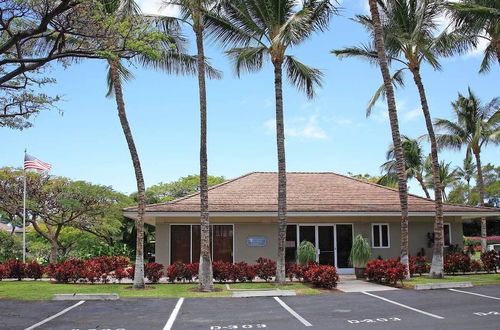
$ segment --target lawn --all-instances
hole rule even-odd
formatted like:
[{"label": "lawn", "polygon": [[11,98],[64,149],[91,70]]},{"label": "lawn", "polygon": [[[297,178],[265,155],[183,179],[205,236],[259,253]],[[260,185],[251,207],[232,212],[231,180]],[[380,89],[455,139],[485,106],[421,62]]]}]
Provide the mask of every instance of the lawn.
[{"label": "lawn", "polygon": [[470,275],[448,275],[441,279],[430,279],[425,276],[420,277],[420,276],[413,277],[411,280],[404,282],[405,286],[412,287],[417,284],[435,283],[444,282],[471,282],[475,286],[479,285],[500,284],[500,274],[474,274]]},{"label": "lawn", "polygon": [[320,290],[313,288],[298,282],[293,282],[283,286],[277,286],[273,283],[263,282],[259,282],[255,283],[234,283],[229,285],[232,290],[239,289],[245,290],[262,289],[268,289],[291,290],[295,290],[299,294],[317,294],[321,292]]},{"label": "lawn", "polygon": [[[44,281],[37,281],[25,280],[27,281],[4,282],[0,281],[0,299],[43,300],[50,300],[54,294],[95,293],[117,293],[122,298],[156,298],[179,297],[224,297],[231,296],[232,292],[227,290],[225,285],[221,284],[215,284],[216,292],[204,293],[193,291],[198,284],[162,284],[148,285],[148,290],[134,290],[130,289],[130,284],[97,284],[93,285],[87,284],[55,284]],[[315,294],[321,292],[301,284],[296,284],[273,288],[297,290],[297,294]],[[238,285],[243,285],[239,288],[264,288],[263,284],[267,284],[269,288],[272,283],[240,283],[236,284],[231,284],[231,288],[238,288]]]}]

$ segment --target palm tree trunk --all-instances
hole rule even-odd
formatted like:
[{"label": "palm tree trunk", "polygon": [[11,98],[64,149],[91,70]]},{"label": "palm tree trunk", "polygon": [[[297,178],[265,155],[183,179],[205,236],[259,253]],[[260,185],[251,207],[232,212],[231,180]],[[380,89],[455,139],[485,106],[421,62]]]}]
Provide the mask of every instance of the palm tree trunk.
[{"label": "palm tree trunk", "polygon": [[276,60],[278,61],[273,61],[274,66],[275,84],[276,119],[277,154],[278,158],[278,245],[276,277],[276,282],[281,285],[286,283],[285,266],[285,251],[287,220],[286,186],[286,169],[285,146],[284,123],[282,85],[282,61]]},{"label": "palm tree trunk", "polygon": [[203,25],[200,13],[198,11],[193,28],[196,35],[198,75],[200,111],[200,213],[200,227],[201,225],[200,242],[199,281],[199,290],[205,292],[213,291],[213,283],[212,264],[210,250],[210,224],[209,215],[208,192],[208,185],[207,134],[207,106],[206,93],[205,70],[205,65],[203,41]]},{"label": "palm tree trunk", "polygon": [[393,143],[396,160],[396,168],[398,180],[398,187],[401,210],[401,262],[406,266],[408,279],[410,276],[409,268],[408,251],[408,201],[407,180],[403,153],[401,143],[401,136],[400,136],[396,105],[391,77],[389,71],[385,48],[382,33],[382,29],[377,4],[377,0],[369,0],[370,10],[374,27],[374,35],[378,58],[385,88]]},{"label": "palm tree trunk", "polygon": [[[475,157],[476,161],[477,171],[477,184],[479,192],[479,197],[480,206],[484,206],[484,182],[481,164],[480,152],[474,152]],[[487,227],[486,218],[482,216],[481,221],[481,251],[486,253],[487,245]]]},{"label": "palm tree trunk", "polygon": [[436,212],[434,228],[434,243],[432,263],[429,275],[430,278],[443,278],[443,248],[444,244],[443,225],[443,205],[442,187],[440,175],[437,144],[430,113],[424,88],[419,71],[418,65],[411,65],[410,69],[413,74],[414,81],[418,89],[422,108],[430,141],[431,149],[431,159],[433,176],[435,199],[435,206]]},{"label": "palm tree trunk", "polygon": [[431,199],[430,195],[426,186],[423,179],[422,174],[421,176],[420,174],[416,176],[416,178],[420,185],[426,196],[426,198]]},{"label": "palm tree trunk", "polygon": [[135,270],[133,288],[136,289],[145,289],[144,276],[144,217],[146,200],[145,197],[145,189],[144,180],[139,157],[128,121],[126,113],[119,71],[119,59],[109,60],[110,67],[118,113],[123,132],[125,136],[131,157],[135,173],[138,192],[138,216],[136,220],[136,229],[137,233],[136,244]]}]

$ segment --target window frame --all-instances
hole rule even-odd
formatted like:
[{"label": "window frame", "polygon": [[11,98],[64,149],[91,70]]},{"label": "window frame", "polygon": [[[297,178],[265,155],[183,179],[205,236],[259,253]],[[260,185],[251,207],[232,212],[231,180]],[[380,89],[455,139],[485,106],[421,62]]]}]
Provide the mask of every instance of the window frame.
[{"label": "window frame", "polygon": [[[390,232],[390,224],[388,223],[372,223],[371,226],[371,234],[372,242],[371,247],[374,249],[386,249],[391,247]],[[375,238],[374,232],[374,228],[375,226],[379,226],[379,238],[380,246],[375,246],[375,242],[374,238]],[[382,231],[382,226],[387,226],[387,246],[383,246]]]},{"label": "window frame", "polygon": [[[443,247],[449,247],[453,244],[452,242],[451,227],[451,223],[443,223]],[[445,229],[444,231],[445,226],[448,226],[448,235],[449,243],[450,244],[446,245],[445,234]]]}]

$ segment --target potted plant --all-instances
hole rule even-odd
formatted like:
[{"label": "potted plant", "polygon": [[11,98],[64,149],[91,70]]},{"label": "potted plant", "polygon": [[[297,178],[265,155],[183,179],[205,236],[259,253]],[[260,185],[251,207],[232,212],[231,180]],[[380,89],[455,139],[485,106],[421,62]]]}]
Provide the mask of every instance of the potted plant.
[{"label": "potted plant", "polygon": [[311,261],[315,261],[316,259],[316,249],[312,243],[308,241],[305,240],[300,243],[297,253],[297,264],[300,265],[306,265]]},{"label": "potted plant", "polygon": [[371,249],[369,244],[367,240],[359,233],[354,239],[349,258],[351,263],[355,269],[355,274],[357,279],[363,279],[365,278],[364,274],[367,262],[371,259]]}]

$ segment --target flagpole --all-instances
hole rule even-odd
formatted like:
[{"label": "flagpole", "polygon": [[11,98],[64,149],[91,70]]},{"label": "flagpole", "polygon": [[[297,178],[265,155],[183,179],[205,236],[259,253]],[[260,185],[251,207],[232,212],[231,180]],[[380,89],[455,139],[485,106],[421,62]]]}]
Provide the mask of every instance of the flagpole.
[{"label": "flagpole", "polygon": [[[26,186],[27,186],[26,181],[26,171],[24,168],[24,160],[23,160],[24,180],[23,202],[23,254],[22,256],[24,264],[26,261],[26,189],[27,191]],[[25,150],[25,160],[26,158],[26,148]]]}]

